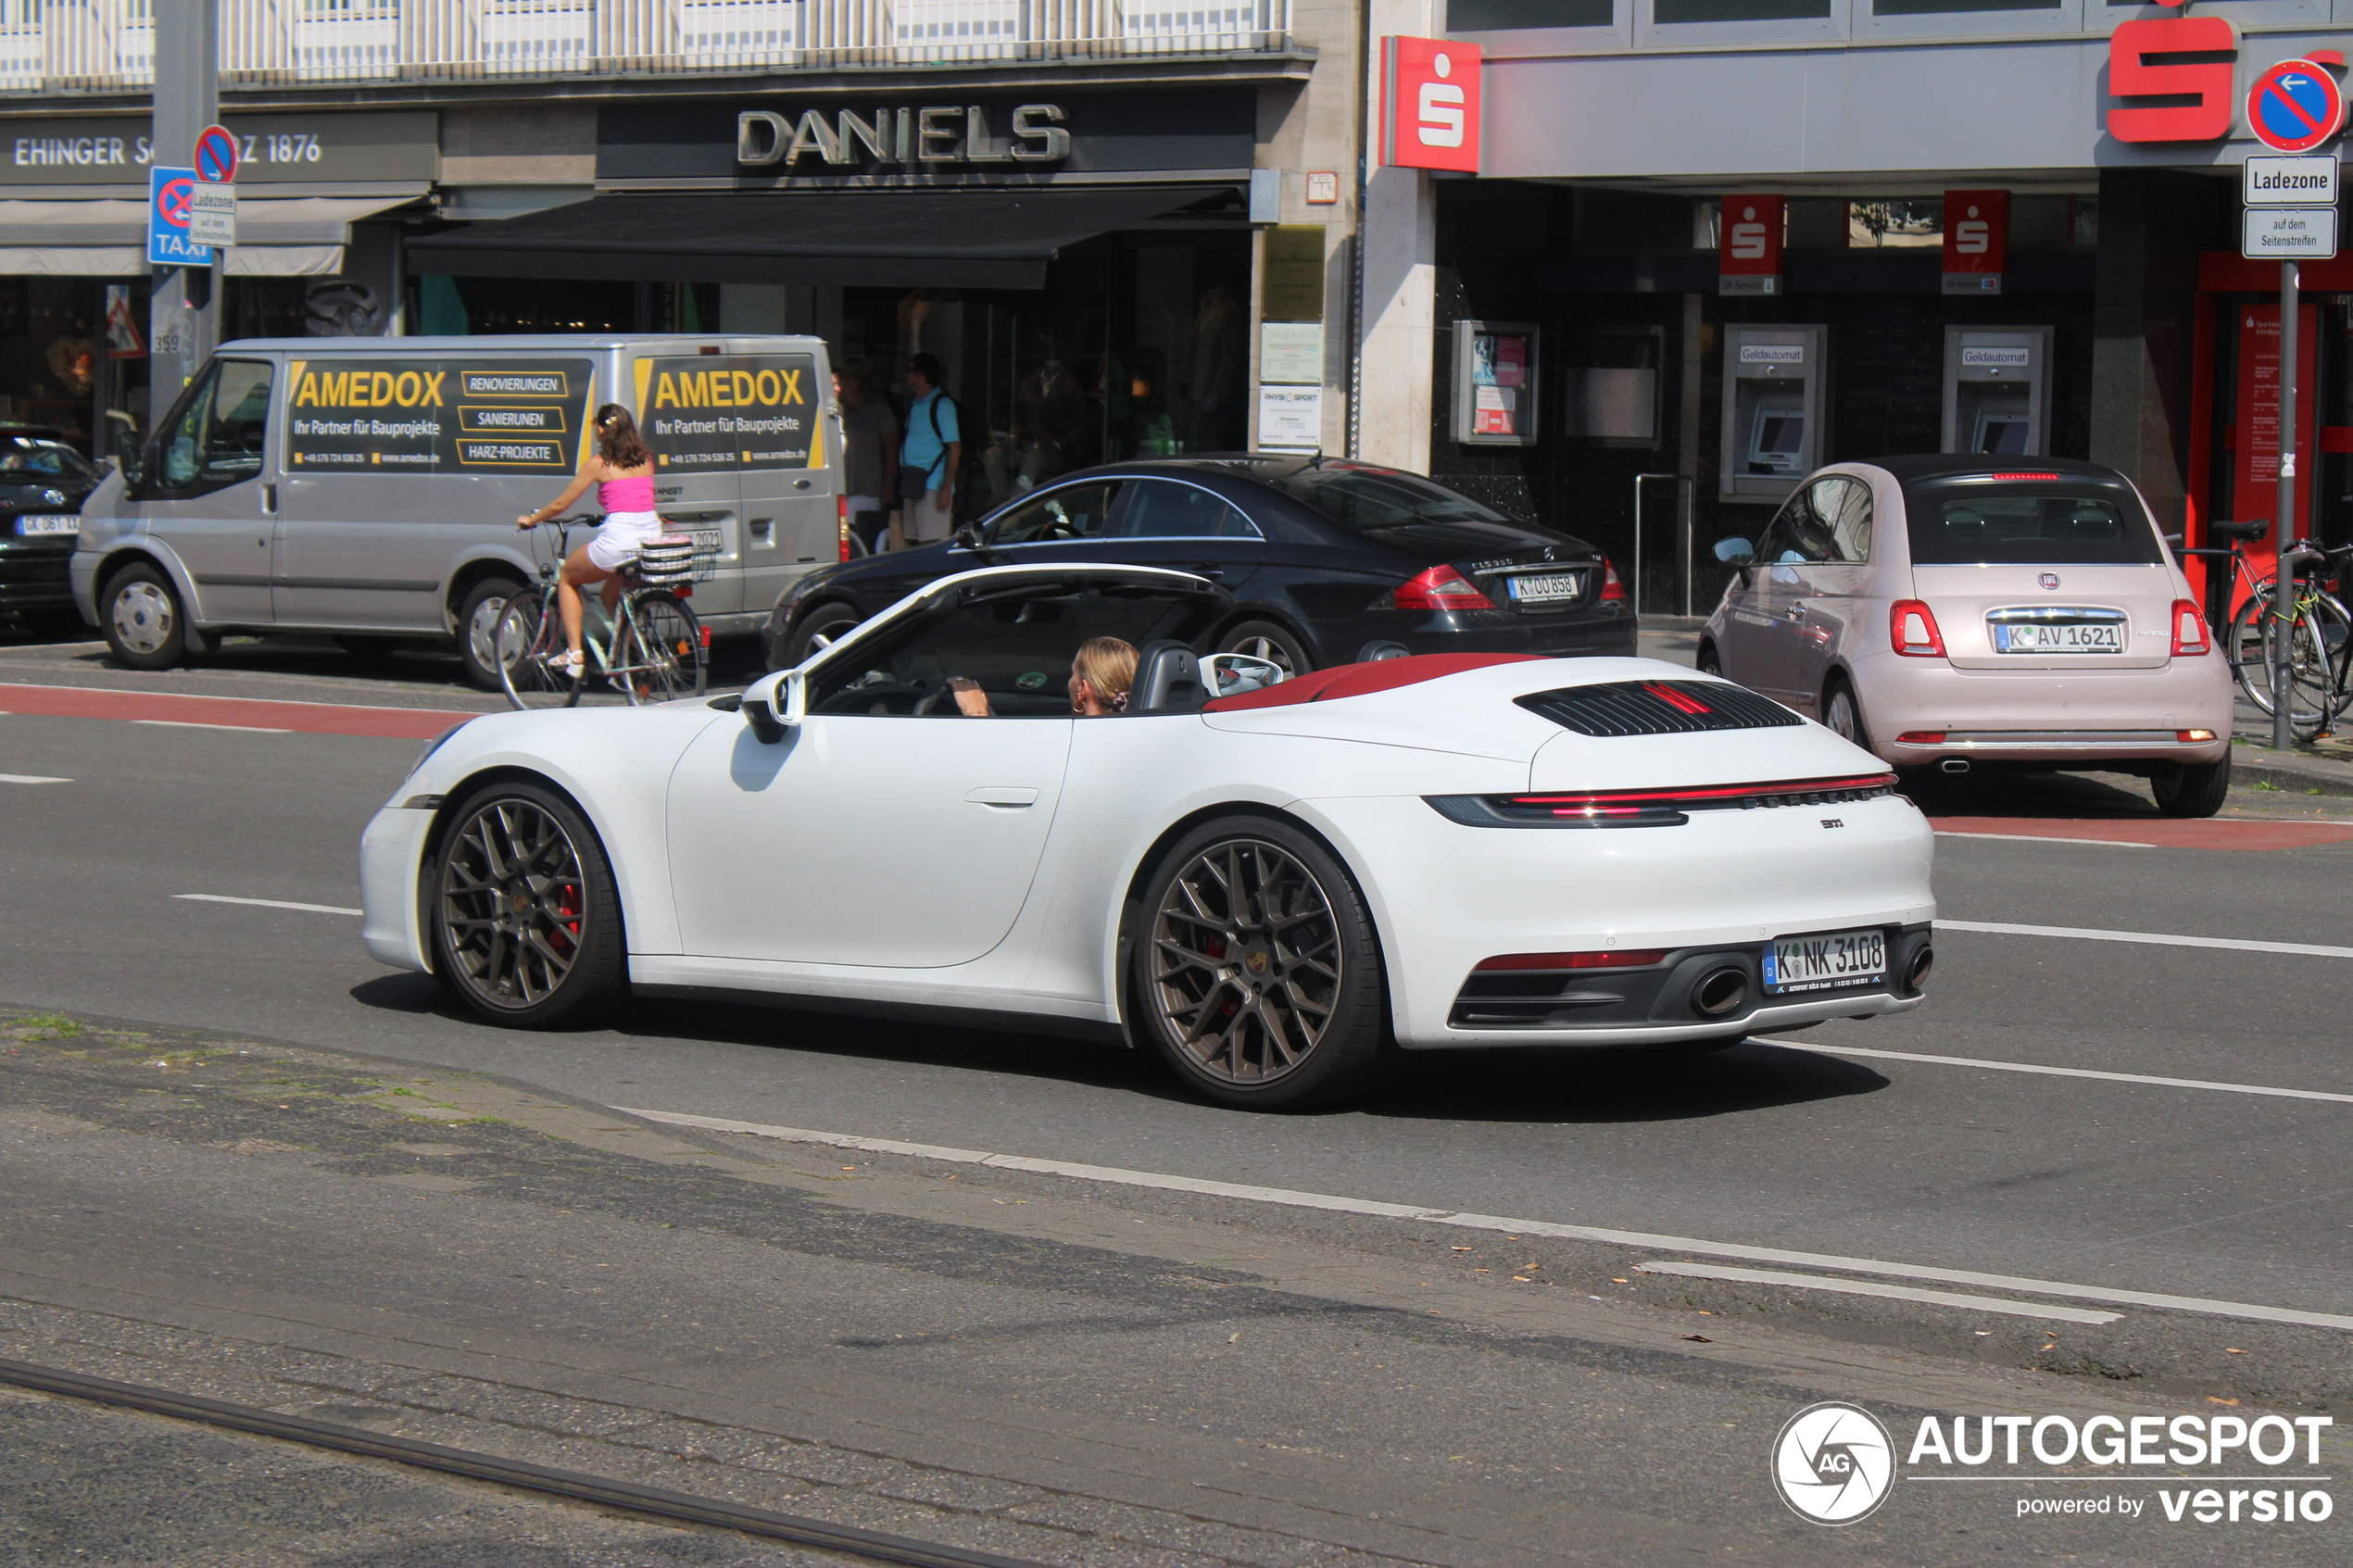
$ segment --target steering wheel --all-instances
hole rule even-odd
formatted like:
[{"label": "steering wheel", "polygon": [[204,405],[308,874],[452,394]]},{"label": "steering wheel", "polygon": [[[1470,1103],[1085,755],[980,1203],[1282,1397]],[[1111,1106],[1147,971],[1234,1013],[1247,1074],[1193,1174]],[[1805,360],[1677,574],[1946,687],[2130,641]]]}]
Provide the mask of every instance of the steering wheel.
[{"label": "steering wheel", "polygon": [[955,692],[951,682],[943,681],[920,699],[912,709],[912,716],[929,716],[937,710],[943,701],[953,707]]}]

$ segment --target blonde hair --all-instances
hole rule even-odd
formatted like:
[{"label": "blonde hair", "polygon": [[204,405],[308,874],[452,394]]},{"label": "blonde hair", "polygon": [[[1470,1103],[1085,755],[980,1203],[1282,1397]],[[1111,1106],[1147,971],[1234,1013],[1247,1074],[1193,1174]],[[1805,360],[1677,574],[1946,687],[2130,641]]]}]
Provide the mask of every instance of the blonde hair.
[{"label": "blonde hair", "polygon": [[1137,671],[1138,650],[1126,641],[1111,637],[1096,637],[1080,646],[1073,660],[1073,684],[1082,681],[1089,686],[1098,701],[1110,709],[1124,707]]}]

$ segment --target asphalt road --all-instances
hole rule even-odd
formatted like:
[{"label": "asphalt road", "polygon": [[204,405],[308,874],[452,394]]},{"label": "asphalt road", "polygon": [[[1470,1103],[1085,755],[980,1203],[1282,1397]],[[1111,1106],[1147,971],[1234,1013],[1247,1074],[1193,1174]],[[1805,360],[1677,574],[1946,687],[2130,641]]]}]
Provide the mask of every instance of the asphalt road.
[{"label": "asphalt road", "polygon": [[[1940,910],[1957,922],[2161,935],[2186,946],[1948,929],[1929,1005],[1904,1019],[1838,1024],[1672,1068],[1559,1052],[1428,1054],[1369,1103],[1315,1116],[1248,1116],[1196,1105],[1128,1054],[1011,1034],[908,1027],[746,1008],[633,1005],[601,1027],[546,1036],[499,1032],[450,1007],[426,979],[384,972],[359,949],[350,916],[186,899],[181,894],[355,907],[357,833],[415,755],[412,741],[0,716],[0,772],[72,783],[0,785],[8,875],[0,884],[0,999],[18,1007],[228,1032],[535,1084],[578,1101],[1888,1264],[1892,1279],[1939,1270],[2318,1313],[2353,1312],[2353,1102],[2254,1091],[2352,1096],[2345,958],[2204,947],[2198,939],[2348,946],[2342,904],[2353,845],[2342,833],[2271,850],[2071,842],[2064,818],[2093,837],[2155,821],[2126,782],[2082,779],[1957,790],[1925,804],[1935,813],[2010,822],[1940,840]],[[2120,1374],[2169,1398],[2331,1406],[2353,1393],[2342,1334],[2153,1309],[2015,1354],[2082,1399]],[[116,676],[72,648],[0,649],[0,678],[406,706],[469,706],[445,684],[337,671],[270,651],[183,677]],[[1647,1311],[1760,1312],[1780,1328],[1934,1360],[1988,1336],[1932,1307],[1783,1292],[1765,1310],[1756,1292],[1724,1285],[1639,1298]],[[1312,1245],[1403,1246],[1296,1213],[1237,1216],[1215,1219]],[[1198,1411],[1143,1410],[1140,1419],[1223,1431],[1254,1397],[1246,1381],[1204,1391]],[[2233,797],[2234,818],[2346,822],[2328,803],[2255,794]],[[1093,1411],[1139,1399],[1100,1361],[1073,1374],[1072,1400]],[[1614,1477],[1610,1506],[1696,1519],[1709,1510]],[[1540,1281],[1628,1258],[1562,1245],[1531,1277]],[[1458,1427],[1463,1415],[1421,1395],[1399,1402],[1400,1425]],[[2343,1524],[2264,1549],[2342,1560]],[[1659,1413],[1690,1435],[1724,1412],[1679,1403],[1658,1388]],[[1252,1426],[1252,1439],[1312,1431],[1319,1399],[1293,1391],[1300,1425]],[[2176,1534],[2118,1559],[2206,1561]],[[1672,1465],[1673,1444],[1633,1442],[1627,1462]],[[2058,1542],[1980,1523],[2017,1552]],[[1002,1393],[1009,1365],[956,1371]],[[1325,1413],[1378,1426],[1378,1400]],[[872,1305],[876,1332],[899,1332],[889,1295]],[[1969,1561],[1921,1538],[1911,1561]],[[1151,1211],[1184,1217],[1188,1200],[1162,1194]],[[1302,1341],[1292,1369],[1336,1349]],[[2096,1530],[2069,1547],[2103,1557]],[[2008,1347],[2018,1324],[1989,1317]]]}]

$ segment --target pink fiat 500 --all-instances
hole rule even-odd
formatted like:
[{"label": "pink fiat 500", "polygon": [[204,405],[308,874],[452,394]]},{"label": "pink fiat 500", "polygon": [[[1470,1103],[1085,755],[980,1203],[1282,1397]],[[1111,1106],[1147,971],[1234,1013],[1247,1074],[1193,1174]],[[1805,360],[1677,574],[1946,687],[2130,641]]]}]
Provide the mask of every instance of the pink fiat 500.
[{"label": "pink fiat 500", "polygon": [[2135,487],[2116,470],[2081,461],[1942,455],[1833,465],[1806,477],[1756,540],[1723,539],[1715,553],[1739,571],[1702,633],[1698,663],[1799,709],[1894,765],[1960,772],[1991,765],[2099,769],[2145,775],[2158,806],[2171,816],[2208,816],[2220,809],[2229,782],[2233,681],[2188,586]]}]

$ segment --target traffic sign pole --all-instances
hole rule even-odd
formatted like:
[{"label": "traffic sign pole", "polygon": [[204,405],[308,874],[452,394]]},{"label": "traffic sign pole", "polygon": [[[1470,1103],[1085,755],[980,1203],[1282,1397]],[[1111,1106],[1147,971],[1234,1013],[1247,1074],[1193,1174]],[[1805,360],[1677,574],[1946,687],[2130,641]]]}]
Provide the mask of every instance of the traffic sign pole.
[{"label": "traffic sign pole", "polygon": [[[218,119],[219,6],[208,3],[172,3],[156,6],[154,119],[151,142],[157,165],[192,165],[198,136]],[[151,276],[149,430],[158,427],[173,401],[208,359],[219,340],[219,270],[223,253],[215,247],[207,265],[157,266]]]},{"label": "traffic sign pole", "polygon": [[2296,602],[2294,575],[2288,550],[2296,536],[2296,396],[2297,393],[2299,264],[2293,257],[2281,260],[2279,408],[2279,469],[2275,526],[2277,558],[2271,633],[2274,749],[2284,752],[2292,746],[2292,637]]}]

